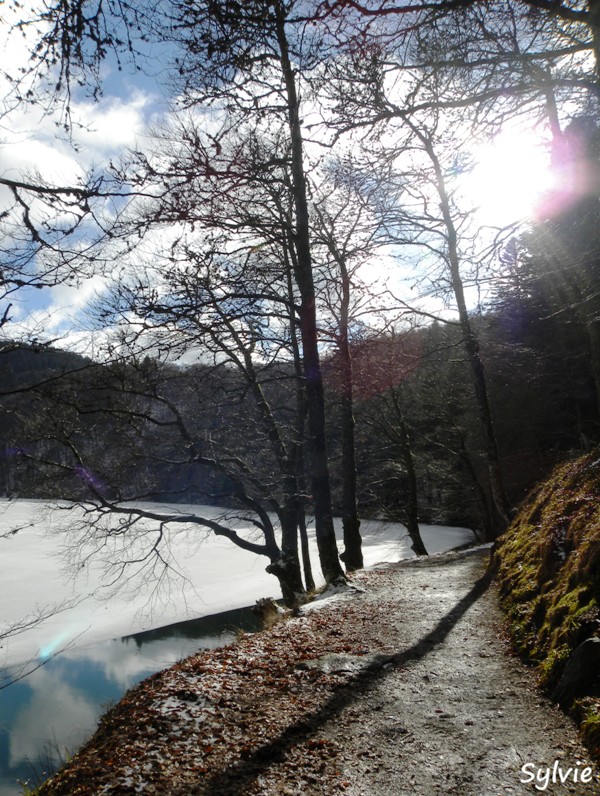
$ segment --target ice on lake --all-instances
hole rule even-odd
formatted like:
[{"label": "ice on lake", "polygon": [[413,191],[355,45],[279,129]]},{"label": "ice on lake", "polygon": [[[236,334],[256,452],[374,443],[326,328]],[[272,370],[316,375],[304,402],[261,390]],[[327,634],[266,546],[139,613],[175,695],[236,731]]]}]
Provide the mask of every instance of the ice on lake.
[{"label": "ice on lake", "polygon": [[[107,585],[106,570],[101,558],[85,558],[93,546],[86,536],[86,517],[80,508],[31,500],[0,501],[0,548],[3,575],[0,585],[0,678],[26,677],[0,691],[0,796],[15,796],[21,792],[16,780],[36,779],[41,771],[52,772],[62,756],[71,753],[93,733],[99,716],[134,683],[203,647],[217,646],[232,640],[236,626],[250,628],[251,616],[243,609],[265,596],[280,597],[277,580],[265,571],[268,560],[234,546],[231,542],[179,524],[163,539],[163,554],[173,568],[168,579],[156,583],[145,569],[136,575],[135,568],[120,583],[121,588]],[[365,566],[413,557],[405,527],[396,523],[369,521],[362,524]],[[475,541],[469,529],[422,525],[421,530],[428,551],[435,553]],[[197,512],[216,520],[222,511],[216,507],[151,505],[153,511],[188,513]],[[148,525],[150,536],[139,542],[138,553],[146,551],[156,538],[156,523]],[[7,628],[18,629],[25,621],[50,614],[21,632],[2,637]],[[118,557],[120,540],[117,533],[103,557]],[[318,575],[318,557],[314,534],[310,530],[313,570]],[[235,530],[249,537],[256,529],[239,519]],[[75,556],[68,551],[74,533],[79,540]],[[341,540],[341,522],[336,520],[336,530]]]}]

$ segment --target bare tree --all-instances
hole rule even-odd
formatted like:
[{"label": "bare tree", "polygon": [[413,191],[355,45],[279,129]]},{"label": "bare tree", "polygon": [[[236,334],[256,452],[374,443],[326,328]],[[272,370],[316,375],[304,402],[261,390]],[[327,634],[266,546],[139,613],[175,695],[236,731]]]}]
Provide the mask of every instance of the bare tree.
[{"label": "bare tree", "polygon": [[[415,343],[415,332],[407,326],[404,333],[399,333],[393,328],[383,333],[370,335],[356,346],[355,355],[357,363],[357,394],[362,401],[361,420],[366,434],[373,434],[377,443],[372,455],[375,459],[374,471],[380,482],[374,490],[384,515],[396,520],[399,514],[406,526],[411,542],[411,547],[416,555],[428,555],[419,528],[420,517],[417,476],[411,437],[411,430],[404,411],[403,385],[420,366],[421,360],[414,349]],[[402,491],[406,495],[399,512],[393,507],[386,505],[388,494],[399,495]],[[404,481],[405,487],[404,491],[399,487]]]},{"label": "bare tree", "polygon": [[[91,69],[91,85],[96,94],[101,83],[101,63],[109,52],[138,58],[132,32],[142,29],[143,35],[157,36],[175,51],[172,73],[180,98],[180,106],[199,119],[213,106],[213,117],[224,119],[229,131],[246,131],[248,126],[275,127],[281,134],[282,154],[267,150],[257,167],[263,177],[280,168],[282,158],[289,166],[292,207],[288,243],[294,251],[290,260],[299,298],[298,314],[308,423],[310,486],[315,509],[316,529],[322,568],[328,581],[343,577],[334,536],[325,434],[323,388],[319,353],[303,140],[297,70],[293,63],[300,53],[295,48],[308,30],[307,21],[291,15],[292,4],[256,2],[246,4],[205,2],[192,5],[175,0],[161,11],[161,27],[154,28],[154,20],[135,5],[125,8],[110,5],[105,8],[95,2],[59,3],[47,7],[40,17],[28,20],[31,25],[42,24],[40,43],[34,55],[34,68],[45,70],[52,61],[59,69],[58,89],[69,113],[71,106],[71,88],[80,77],[86,83],[85,69]],[[202,192],[193,195],[198,182],[191,175],[208,180],[223,166],[221,198],[228,186],[252,183],[253,177],[239,171],[235,152],[229,147],[227,164],[220,151],[222,135],[212,136],[209,123],[207,134],[195,139],[193,125],[182,142],[190,157],[191,171],[182,170],[181,163],[163,161],[158,172],[144,157],[139,157],[140,172],[117,168],[113,174],[149,197],[136,205],[137,219],[130,208],[128,228],[134,239],[152,226],[176,222],[193,229]],[[236,222],[231,217],[225,226],[230,229]]]}]

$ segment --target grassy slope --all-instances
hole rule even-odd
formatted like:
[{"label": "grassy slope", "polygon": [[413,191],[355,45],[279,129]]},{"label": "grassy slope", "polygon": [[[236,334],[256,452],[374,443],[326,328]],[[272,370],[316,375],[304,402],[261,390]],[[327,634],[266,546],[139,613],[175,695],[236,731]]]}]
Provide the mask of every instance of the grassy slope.
[{"label": "grassy slope", "polygon": [[[588,637],[600,634],[600,449],[591,454],[561,466],[526,499],[514,521],[497,545],[498,577],[502,606],[507,615],[514,644],[518,652],[538,667],[541,684],[550,690],[556,686],[571,652]],[[572,705],[574,714],[579,720],[586,740],[596,754],[600,754],[600,689],[583,695]]]}]

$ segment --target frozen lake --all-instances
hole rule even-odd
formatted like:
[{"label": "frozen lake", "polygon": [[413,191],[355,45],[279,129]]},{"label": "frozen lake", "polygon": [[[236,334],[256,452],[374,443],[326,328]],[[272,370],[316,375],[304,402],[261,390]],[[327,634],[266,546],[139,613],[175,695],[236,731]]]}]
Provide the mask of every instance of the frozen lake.
[{"label": "frozen lake", "polygon": [[[68,554],[69,528],[84,519],[80,510],[70,511],[67,505],[25,500],[0,501],[0,548],[3,576],[0,583],[0,634],[29,618],[49,612],[50,616],[29,628],[0,640],[0,677],[26,677],[0,691],[0,796],[17,796],[21,791],[15,780],[34,779],[41,770],[51,771],[65,752],[73,752],[92,733],[100,715],[134,683],[199,649],[229,643],[238,628],[251,628],[249,611],[240,611],[264,596],[280,597],[276,579],[264,571],[269,560],[237,548],[231,542],[179,526],[165,541],[165,555],[174,568],[172,577],[157,584],[145,572],[131,578],[122,589],[106,588],[106,570],[98,559],[82,565]],[[413,557],[408,536],[401,524],[370,521],[362,525],[365,566]],[[428,550],[434,554],[475,540],[470,529],[425,525],[420,528]],[[185,513],[195,510],[215,519],[221,513],[217,507],[156,506],[152,507]],[[311,534],[313,569],[318,576],[317,547]],[[238,533],[252,534],[252,527],[239,524]],[[112,557],[119,551],[112,546],[104,552]],[[52,615],[52,605],[62,609]]]}]

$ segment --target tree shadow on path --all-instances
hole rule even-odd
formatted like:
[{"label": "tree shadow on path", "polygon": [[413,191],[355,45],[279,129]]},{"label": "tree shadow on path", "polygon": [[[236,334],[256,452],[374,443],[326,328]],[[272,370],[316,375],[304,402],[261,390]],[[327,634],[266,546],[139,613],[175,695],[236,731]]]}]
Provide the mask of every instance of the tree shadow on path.
[{"label": "tree shadow on path", "polygon": [[329,721],[336,717],[356,700],[358,694],[363,694],[384,678],[389,670],[383,669],[386,664],[401,667],[424,658],[436,647],[443,643],[451,631],[469,609],[487,590],[493,578],[490,568],[479,578],[467,594],[446,614],[441,618],[433,629],[408,649],[394,654],[377,656],[377,662],[369,668],[363,669],[337,689],[321,708],[305,716],[299,721],[291,725],[275,738],[252,752],[247,758],[199,782],[195,793],[210,796],[226,796],[243,793],[270,765],[283,761],[291,748],[308,739]]}]

